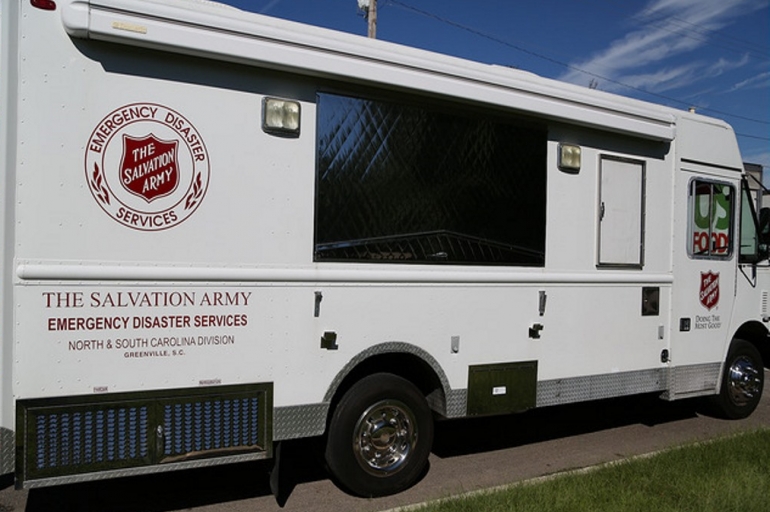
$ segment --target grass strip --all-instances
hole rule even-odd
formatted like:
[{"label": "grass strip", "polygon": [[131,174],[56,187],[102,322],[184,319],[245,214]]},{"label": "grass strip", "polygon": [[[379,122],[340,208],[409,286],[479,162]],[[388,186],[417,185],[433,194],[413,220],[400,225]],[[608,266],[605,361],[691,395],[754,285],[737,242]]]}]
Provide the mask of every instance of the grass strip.
[{"label": "grass strip", "polygon": [[604,465],[595,470],[568,473],[537,483],[520,483],[503,490],[478,493],[442,500],[409,510],[423,512],[573,512],[580,511],[603,512],[712,512],[767,512],[770,508],[770,428],[665,451],[652,456],[632,459],[627,462]]}]

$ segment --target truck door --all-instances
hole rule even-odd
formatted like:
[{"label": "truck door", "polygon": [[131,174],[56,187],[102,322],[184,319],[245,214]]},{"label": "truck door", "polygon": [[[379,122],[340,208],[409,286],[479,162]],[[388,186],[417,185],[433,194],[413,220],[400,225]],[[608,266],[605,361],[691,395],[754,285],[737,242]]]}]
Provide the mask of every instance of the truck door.
[{"label": "truck door", "polygon": [[642,267],[644,219],[644,162],[605,157],[601,160],[601,185],[599,239],[599,265]]},{"label": "truck door", "polygon": [[731,313],[733,309],[738,252],[736,221],[741,196],[738,179],[721,178],[713,175],[683,171],[677,178],[677,202],[673,252],[674,285],[673,316],[674,321],[670,357],[675,370],[672,391],[679,396],[695,395],[712,392],[716,389],[721,363],[725,355]]}]

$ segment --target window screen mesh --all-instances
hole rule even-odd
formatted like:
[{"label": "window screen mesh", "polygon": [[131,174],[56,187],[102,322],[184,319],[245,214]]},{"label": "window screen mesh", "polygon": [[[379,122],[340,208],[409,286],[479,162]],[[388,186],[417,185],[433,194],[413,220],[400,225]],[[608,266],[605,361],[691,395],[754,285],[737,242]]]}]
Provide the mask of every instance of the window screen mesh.
[{"label": "window screen mesh", "polygon": [[318,94],[317,199],[315,261],[392,261],[422,263],[524,265],[540,266],[544,265],[546,177],[546,134],[544,129],[497,117],[477,115],[332,94]]}]

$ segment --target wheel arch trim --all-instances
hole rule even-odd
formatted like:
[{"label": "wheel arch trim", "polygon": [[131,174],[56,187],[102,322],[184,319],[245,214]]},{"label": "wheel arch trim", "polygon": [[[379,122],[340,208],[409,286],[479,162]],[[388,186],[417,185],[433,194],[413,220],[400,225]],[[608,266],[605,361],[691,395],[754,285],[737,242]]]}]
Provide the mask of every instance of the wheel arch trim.
[{"label": "wheel arch trim", "polygon": [[382,355],[406,355],[415,357],[431,368],[441,387],[443,394],[443,399],[429,399],[429,404],[434,411],[444,416],[450,416],[450,404],[460,400],[465,405],[466,390],[452,390],[447,377],[441,366],[435,358],[425,350],[410,343],[394,341],[381,343],[368,348],[354,356],[337,374],[329,386],[324,397],[324,403],[331,403],[337,394],[344,381],[358,368],[367,361]]}]

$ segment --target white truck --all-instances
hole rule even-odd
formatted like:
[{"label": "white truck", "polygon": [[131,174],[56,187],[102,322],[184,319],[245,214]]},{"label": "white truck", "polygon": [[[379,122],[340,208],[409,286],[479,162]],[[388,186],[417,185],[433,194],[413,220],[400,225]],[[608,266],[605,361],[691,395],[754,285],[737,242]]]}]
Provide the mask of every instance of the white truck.
[{"label": "white truck", "polygon": [[336,482],[351,493],[373,496],[397,492],[414,483],[427,463],[436,419],[511,413],[532,408],[654,392],[669,400],[709,395],[720,414],[737,419],[751,414],[762,394],[770,317],[767,223],[760,225],[733,131],[723,121],[537,77],[531,74],[256,15],[210,2],[175,0],[2,0],[0,91],[1,288],[0,293],[0,467],[25,488],[272,457],[279,441],[324,435],[326,462]]}]

